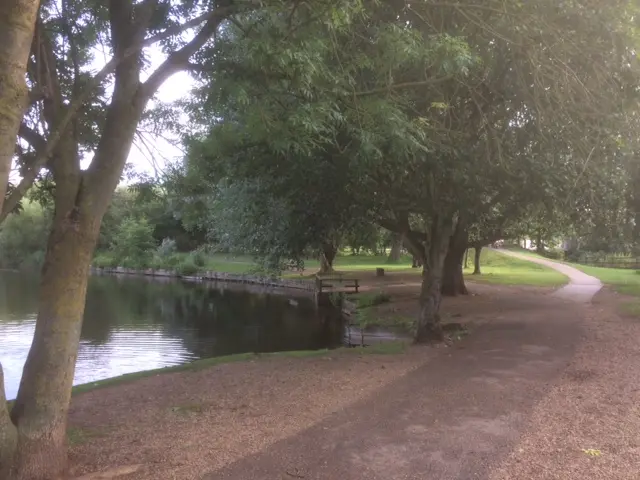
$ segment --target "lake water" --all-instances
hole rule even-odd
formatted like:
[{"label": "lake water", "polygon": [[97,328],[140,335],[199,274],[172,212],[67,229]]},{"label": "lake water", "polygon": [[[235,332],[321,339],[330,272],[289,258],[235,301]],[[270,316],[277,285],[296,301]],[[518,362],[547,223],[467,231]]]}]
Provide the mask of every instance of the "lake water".
[{"label": "lake water", "polygon": [[[315,349],[338,346],[344,341],[341,321],[333,312],[315,309],[310,298],[294,298],[234,285],[187,283],[176,281],[161,281],[137,277],[93,276],[90,280],[74,383],[80,384],[129,373],[179,364],[199,359],[245,352],[268,352]],[[37,277],[11,272],[0,272],[0,361],[4,369],[7,395],[10,400],[16,395],[23,366],[32,340],[37,310]]]}]

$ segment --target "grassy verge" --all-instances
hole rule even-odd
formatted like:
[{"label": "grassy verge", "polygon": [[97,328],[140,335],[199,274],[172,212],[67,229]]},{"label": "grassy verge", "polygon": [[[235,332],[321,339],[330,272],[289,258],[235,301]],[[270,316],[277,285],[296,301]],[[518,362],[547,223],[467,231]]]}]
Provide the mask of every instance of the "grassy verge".
[{"label": "grassy verge", "polygon": [[384,314],[386,315],[377,315],[374,309],[368,308],[357,311],[352,323],[360,328],[365,329],[373,327],[388,329],[397,333],[410,334],[414,329],[415,323],[415,319],[408,316]]},{"label": "grassy verge", "polygon": [[[465,270],[468,279],[477,282],[505,285],[516,285],[537,286],[554,287],[561,286],[567,283],[567,277],[560,273],[548,267],[523,260],[511,257],[489,249],[484,249],[481,255],[481,265],[482,275],[471,275],[472,268]],[[472,250],[469,257],[472,258]]]},{"label": "grassy verge", "polygon": [[620,269],[606,268],[587,266],[572,263],[570,265],[582,271],[587,274],[597,278],[606,285],[610,286],[619,293],[627,295],[640,296],[640,274],[631,269]]}]

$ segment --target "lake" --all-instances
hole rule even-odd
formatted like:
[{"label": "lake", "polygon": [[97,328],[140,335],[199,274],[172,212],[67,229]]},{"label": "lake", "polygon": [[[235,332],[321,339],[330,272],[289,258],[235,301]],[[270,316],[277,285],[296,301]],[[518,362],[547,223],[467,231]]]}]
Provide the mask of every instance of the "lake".
[{"label": "lake", "polygon": [[[342,322],[334,311],[316,309],[311,298],[295,298],[241,285],[207,284],[124,276],[92,276],[89,283],[86,306],[74,382],[80,384],[134,372],[175,365],[200,359],[237,353],[319,349],[339,346],[343,340]],[[7,396],[10,400],[16,395],[22,370],[32,339],[37,311],[37,277],[20,273],[0,271],[0,361],[4,368]]]}]

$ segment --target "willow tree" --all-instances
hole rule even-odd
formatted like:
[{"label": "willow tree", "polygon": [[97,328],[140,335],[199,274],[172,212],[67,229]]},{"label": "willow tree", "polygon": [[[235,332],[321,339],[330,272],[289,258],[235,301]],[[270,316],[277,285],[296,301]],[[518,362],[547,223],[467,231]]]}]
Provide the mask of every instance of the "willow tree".
[{"label": "willow tree", "polygon": [[[0,458],[3,468],[9,468],[11,479],[53,479],[62,476],[66,467],[65,430],[91,260],[103,217],[123,171],[138,126],[160,86],[174,73],[192,68],[191,60],[202,47],[211,43],[233,15],[258,8],[268,10],[264,3],[250,0],[191,0],[183,2],[165,0],[53,1],[42,2],[27,66],[28,83],[33,93],[29,107],[19,128],[20,141],[16,149],[21,178],[4,203],[0,217],[5,219],[36,180],[44,175],[53,188],[54,215],[41,277],[37,322],[33,342],[24,369],[17,397],[10,413],[4,401],[0,402]],[[332,2],[316,2],[319,22],[335,17]],[[282,12],[287,2],[274,2]],[[2,14],[11,2],[2,2]],[[4,28],[0,38],[6,39]]]},{"label": "willow tree", "polygon": [[[484,213],[478,206],[507,205],[515,199],[511,192],[540,191],[547,200],[575,186],[591,150],[607,144],[623,133],[622,92],[634,82],[633,4],[622,0],[593,8],[590,2],[493,2],[368,2],[366,15],[352,17],[347,28],[336,30],[310,21],[294,32],[287,31],[288,14],[268,17],[242,16],[223,36],[216,49],[200,51],[204,59],[215,59],[219,68],[201,72],[201,101],[193,118],[205,124],[222,123],[217,132],[227,130],[239,150],[259,144],[270,154],[258,158],[248,155],[237,159],[246,176],[295,185],[296,177],[281,175],[284,169],[330,161],[348,164],[349,193],[380,225],[403,236],[410,250],[424,264],[420,315],[415,338],[419,341],[441,336],[438,316],[446,253],[450,250],[451,236],[463,238]],[[458,272],[464,249],[457,248],[453,264]],[[300,7],[295,16],[312,18],[310,10]],[[330,159],[317,155],[318,151],[331,152]],[[567,188],[553,188],[555,179]]]}]

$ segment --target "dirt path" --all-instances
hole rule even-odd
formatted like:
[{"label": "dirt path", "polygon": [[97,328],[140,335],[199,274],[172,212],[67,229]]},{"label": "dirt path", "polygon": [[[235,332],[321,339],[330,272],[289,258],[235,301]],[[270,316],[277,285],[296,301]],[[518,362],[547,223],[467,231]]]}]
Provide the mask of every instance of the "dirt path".
[{"label": "dirt path", "polygon": [[142,468],[122,479],[200,479],[275,480],[282,479],[389,480],[412,479],[419,480],[639,479],[640,467],[640,322],[614,314],[615,298],[606,291],[598,294],[593,305],[587,302],[601,286],[566,269],[573,282],[557,291],[481,286],[474,286],[477,297],[461,297],[446,307],[474,325],[473,333],[452,347],[414,348],[405,356],[362,356],[343,354],[311,359],[281,359],[223,366],[206,371],[154,377],[131,384],[93,392],[75,399],[71,415],[72,427],[95,435],[72,449],[76,474],[141,463]]},{"label": "dirt path", "polygon": [[540,260],[570,277],[570,284],[545,297],[523,296],[517,309],[506,312],[480,328],[455,350],[443,352],[426,364],[377,392],[374,398],[368,398],[292,438],[277,443],[266,450],[211,474],[210,479],[268,479],[291,478],[318,479],[498,479],[638,479],[640,470],[640,399],[639,395],[640,353],[636,339],[640,337],[640,325],[627,322],[613,313],[605,298],[596,308],[588,303],[601,287],[600,282],[568,266]]},{"label": "dirt path", "polygon": [[[300,433],[211,474],[208,479],[279,479],[283,478],[388,480],[393,479],[458,479],[487,478],[492,468],[496,468],[500,460],[507,457],[521,430],[526,426],[529,412],[547,393],[549,384],[566,368],[579,342],[581,329],[580,318],[575,306],[548,296],[543,303],[538,296],[524,296],[515,309],[506,309],[491,322],[480,327],[466,340],[451,349],[441,349],[430,361],[360,401]],[[558,322],[558,313],[564,319]]]}]

